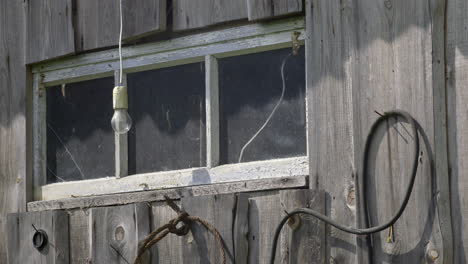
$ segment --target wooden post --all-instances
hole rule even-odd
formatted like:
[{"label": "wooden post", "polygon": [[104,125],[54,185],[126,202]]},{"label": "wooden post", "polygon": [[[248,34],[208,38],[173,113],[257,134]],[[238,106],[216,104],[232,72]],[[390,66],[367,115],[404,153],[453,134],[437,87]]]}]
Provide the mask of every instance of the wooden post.
[{"label": "wooden post", "polygon": [[41,186],[45,185],[47,176],[46,170],[47,150],[47,132],[46,109],[46,89],[42,82],[41,74],[35,74],[33,82],[33,148],[33,184],[34,200],[42,200]]}]

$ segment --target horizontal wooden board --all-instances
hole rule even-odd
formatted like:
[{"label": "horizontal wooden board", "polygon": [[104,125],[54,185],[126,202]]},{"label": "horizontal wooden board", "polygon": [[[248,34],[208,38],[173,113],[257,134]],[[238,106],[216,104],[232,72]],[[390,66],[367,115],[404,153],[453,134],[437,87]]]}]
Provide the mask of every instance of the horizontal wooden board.
[{"label": "horizontal wooden board", "polygon": [[246,0],[247,4],[248,15],[248,19],[251,21],[265,19],[270,19],[275,17],[280,16],[297,13],[302,11],[303,5],[303,0]]},{"label": "horizontal wooden board", "polygon": [[[267,35],[283,31],[300,30],[304,28],[304,17],[293,18],[280,20],[266,24],[262,23],[258,23],[223,29],[205,33],[193,34],[168,40],[134,46],[123,47],[122,52],[124,58],[131,58],[156,53],[181,49],[189,47],[201,46],[212,43],[224,42],[241,38],[250,38],[259,35]],[[34,73],[39,72],[48,72],[61,69],[72,68],[91,64],[104,63],[118,60],[118,49],[102,51],[79,55],[65,59],[45,63],[34,66],[32,70]]]},{"label": "horizontal wooden board", "polygon": [[[80,0],[76,2],[77,15],[76,18],[76,45],[78,51],[83,51],[119,45],[118,44],[120,29],[120,12],[119,1],[115,0],[102,0],[98,1],[92,0]],[[166,26],[166,0],[122,0],[123,28],[122,39],[132,39],[144,35],[165,30]]]},{"label": "horizontal wooden board", "polygon": [[196,1],[190,0],[174,0],[172,9],[173,19],[173,30],[178,31],[190,29],[200,28],[225,22],[243,19],[247,18],[246,0],[200,0]]},{"label": "horizontal wooden board", "polygon": [[232,193],[279,189],[299,188],[308,186],[308,176],[294,176],[290,177],[284,177],[269,179],[265,179],[206,185],[174,189],[139,192],[110,195],[106,195],[96,196],[45,201],[28,202],[28,211],[35,211],[78,208],[85,208],[123,204],[127,204],[136,202],[157,201],[163,201],[165,195],[175,199],[179,199],[183,197]]},{"label": "horizontal wooden board", "polygon": [[26,63],[33,63],[50,59],[74,53],[75,51],[74,31],[73,26],[72,0],[43,0],[39,1],[33,0],[27,0],[26,4],[27,24]]},{"label": "horizontal wooden board", "polygon": [[38,199],[46,200],[50,200],[74,197],[100,195],[142,191],[157,190],[200,185],[241,181],[248,180],[308,175],[308,165],[306,157],[298,157],[292,158],[264,161],[225,165],[209,169],[204,167],[164,172],[151,173],[134,175],[123,178],[117,178],[113,177],[78,181],[56,183],[50,184],[40,187],[42,196]]}]

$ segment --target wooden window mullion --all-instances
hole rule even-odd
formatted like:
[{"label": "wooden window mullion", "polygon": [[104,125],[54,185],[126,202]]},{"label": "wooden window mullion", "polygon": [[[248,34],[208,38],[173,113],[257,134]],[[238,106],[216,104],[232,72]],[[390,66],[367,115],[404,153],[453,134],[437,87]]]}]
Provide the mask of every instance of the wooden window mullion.
[{"label": "wooden window mullion", "polygon": [[206,78],[206,126],[207,148],[207,167],[210,168],[219,165],[220,154],[219,150],[219,89],[218,62],[216,57],[210,55],[205,56]]}]

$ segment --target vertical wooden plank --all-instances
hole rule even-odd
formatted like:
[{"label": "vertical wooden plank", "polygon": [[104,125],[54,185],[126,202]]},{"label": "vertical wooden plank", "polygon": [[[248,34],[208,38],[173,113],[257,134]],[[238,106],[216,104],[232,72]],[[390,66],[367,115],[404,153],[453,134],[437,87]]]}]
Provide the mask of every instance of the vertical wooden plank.
[{"label": "vertical wooden plank", "polygon": [[[51,263],[49,264],[69,263],[69,247],[68,214],[63,211],[44,211],[42,212],[8,214],[8,237],[11,243],[8,243],[8,253],[9,263],[13,264],[28,263],[34,264],[38,263]],[[43,250],[39,251],[33,247],[32,238],[35,232],[34,226],[38,230],[40,229],[46,232],[48,238],[48,242]]]},{"label": "vertical wooden plank", "polygon": [[173,30],[178,31],[190,29],[200,28],[225,22],[243,19],[247,18],[246,0],[201,0],[197,1],[187,0],[175,0],[173,3]]},{"label": "vertical wooden plank", "polygon": [[75,49],[74,33],[72,20],[73,16],[72,9],[72,0],[46,0],[42,1],[28,0],[26,5],[27,21],[27,52],[26,59],[27,63],[32,63],[74,53]]},{"label": "vertical wooden plank", "polygon": [[[152,263],[157,264],[174,264],[183,263],[183,243],[187,242],[187,237],[180,237],[173,234],[169,234],[162,240],[155,245],[153,247],[151,251],[152,257]],[[173,218],[177,217],[177,213],[173,210],[164,202],[158,202],[152,204],[152,214],[153,218],[152,225],[152,230],[155,230],[163,225],[168,223]],[[179,206],[180,206],[179,200],[174,202]]]},{"label": "vertical wooden plank", "polygon": [[218,64],[217,60],[214,56],[208,55],[205,58],[206,80],[206,121],[207,155],[207,167],[211,168],[219,165],[219,153],[220,149],[219,144],[219,87],[218,68]]},{"label": "vertical wooden plank", "polygon": [[446,39],[447,35],[446,28],[446,23],[450,15],[447,11],[447,0],[432,0],[431,4],[432,28],[433,29],[432,36],[432,78],[433,84],[434,142],[434,162],[437,178],[436,182],[439,195],[437,201],[437,211],[442,241],[438,241],[429,247],[427,254],[432,255],[439,249],[443,251],[442,255],[438,253],[441,263],[454,263],[454,236],[452,224],[452,210],[450,201],[451,197],[449,162],[449,143],[447,138],[448,134],[447,106],[446,63],[446,58],[447,54],[446,47]]},{"label": "vertical wooden plank", "polygon": [[[279,193],[278,191],[272,191],[268,192],[263,192],[251,194],[249,201],[250,205],[249,212],[249,263],[260,263],[258,264],[268,263],[270,256],[274,231],[281,219],[281,207]],[[279,244],[276,253],[276,259],[275,263],[281,263],[281,257],[279,248]]]},{"label": "vertical wooden plank", "polygon": [[[354,146],[352,84],[348,75],[353,61],[351,55],[356,54],[354,40],[356,33],[351,25],[355,25],[353,13],[356,4],[349,1],[338,2],[334,1],[311,0],[307,1],[306,16],[307,25],[306,48],[306,77],[308,117],[309,170],[311,177],[310,181],[312,189],[321,189],[328,193],[326,201],[326,214],[346,225],[356,225],[355,211],[347,206],[343,196],[354,184],[355,155]],[[343,264],[350,263],[357,263],[356,254],[357,250],[354,235],[347,234],[327,226],[326,260],[330,262]]]},{"label": "vertical wooden plank", "polygon": [[240,193],[237,197],[237,201],[233,234],[234,238],[235,263],[248,263],[248,251],[249,243],[248,239],[249,231],[249,199],[248,194]]},{"label": "vertical wooden plank", "polygon": [[[378,117],[373,111],[381,112],[393,109],[402,109],[413,115],[421,125],[421,156],[416,181],[410,202],[405,213],[393,227],[393,236],[388,230],[372,236],[373,246],[372,262],[406,263],[411,262],[432,262],[427,258],[422,261],[421,257],[434,250],[439,252],[439,259],[433,263],[442,263],[444,254],[441,227],[433,193],[441,190],[436,180],[446,177],[440,158],[445,154],[441,148],[437,150],[435,128],[443,125],[436,120],[437,111],[435,108],[438,100],[445,100],[434,92],[445,88],[438,86],[434,79],[442,78],[437,66],[440,54],[433,42],[444,31],[435,31],[434,23],[442,23],[443,19],[434,20],[436,16],[444,15],[434,11],[442,1],[433,1],[434,5],[429,2],[404,2],[392,1],[386,4],[369,1],[363,1],[361,6],[356,10],[358,19],[375,21],[365,25],[359,21],[358,43],[368,43],[365,49],[359,48],[351,76],[353,83],[353,98],[356,106],[354,119],[356,123],[356,155],[363,151],[363,144],[369,128]],[[368,170],[369,176],[366,180],[369,188],[367,198],[369,206],[370,224],[375,225],[382,223],[392,216],[400,205],[407,185],[409,181],[412,162],[414,136],[409,132],[408,123],[394,123],[398,120],[392,120],[379,130],[371,150],[371,166]],[[384,12],[387,16],[379,17],[370,15],[375,12]],[[358,171],[365,169],[360,167],[362,163],[357,163]],[[378,61],[379,67],[371,66]],[[433,170],[434,165],[440,166]],[[386,42],[379,41],[386,38]]]},{"label": "vertical wooden plank", "polygon": [[113,207],[94,208],[90,210],[89,227],[90,225],[90,258],[92,263],[123,263],[121,264],[133,263],[136,257],[138,248],[138,243],[142,240],[149,234],[150,226],[149,208],[147,204],[143,203]]},{"label": "vertical wooden plank", "polygon": [[[76,1],[77,14],[76,21],[76,43],[78,51],[84,51],[118,45],[120,26],[120,14],[119,1],[115,0],[103,0],[99,1],[89,0]],[[162,31],[166,29],[166,0],[122,0],[123,22],[123,40],[133,39],[156,32]]]},{"label": "vertical wooden plank", "polygon": [[[296,223],[292,223],[292,228],[287,224],[283,229],[281,239],[284,243],[285,247],[281,248],[281,255],[282,263],[296,264],[303,263],[307,263],[311,261],[315,263],[326,263],[325,254],[325,224],[312,216],[304,215],[299,215],[300,219],[297,228]],[[325,194],[323,191],[307,190],[284,190],[279,193],[282,208],[281,212],[283,217],[288,212],[292,211],[298,208],[309,208],[321,213],[325,213]]]},{"label": "vertical wooden plank", "polygon": [[[182,198],[181,202],[183,210],[193,216],[197,216],[202,218],[213,225],[220,233],[224,243],[227,263],[234,263],[233,238],[232,230],[234,223],[234,211],[236,204],[236,199],[234,194],[229,194],[225,195],[219,195]],[[204,264],[211,263],[211,264],[220,263],[222,258],[220,254],[219,245],[213,235],[203,226],[198,223],[194,223],[191,226],[191,234],[184,237],[183,248],[183,257],[184,263],[200,263]]]},{"label": "vertical wooden plank", "polygon": [[16,244],[16,241],[10,240],[12,241],[7,241],[7,218],[0,215],[0,236],[2,237],[0,240],[0,247],[4,247],[0,249],[0,261],[2,261],[2,263],[8,263],[7,260],[7,253],[6,249],[7,247],[7,243],[12,243]]},{"label": "vertical wooden plank", "polygon": [[[128,133],[123,134],[115,133],[115,176],[118,178],[128,176]],[[120,80],[120,71],[116,70],[114,74],[115,86],[122,85],[127,86],[127,77],[125,73],[123,73],[122,78],[122,82],[123,83],[119,84]]]},{"label": "vertical wooden plank", "polygon": [[44,85],[41,82],[41,76],[35,73],[33,83],[33,89],[32,93],[33,99],[33,167],[33,185],[34,199],[38,200],[42,199],[42,194],[39,187],[45,185],[47,172],[46,173],[47,149],[47,139],[46,102],[46,93]]},{"label": "vertical wooden plank", "polygon": [[446,69],[447,73],[446,78],[447,105],[449,156],[450,171],[452,218],[454,241],[454,256],[453,263],[466,263],[468,256],[468,189],[468,177],[466,172],[468,171],[468,139],[467,135],[468,123],[468,88],[468,15],[468,2],[463,0],[447,0],[446,29],[446,38],[445,42],[446,52]]},{"label": "vertical wooden plank", "polygon": [[251,21],[275,18],[273,17],[288,15],[301,12],[303,7],[302,5],[302,1],[292,0],[246,0],[248,13],[248,19]]},{"label": "vertical wooden plank", "polygon": [[70,263],[75,264],[79,264],[86,263],[90,260],[89,251],[89,239],[88,241],[89,233],[89,219],[88,221],[89,213],[88,209],[78,209],[67,212],[69,213],[69,225],[70,247]]},{"label": "vertical wooden plank", "polygon": [[0,229],[0,263],[7,263],[7,245],[8,241],[6,237],[6,214],[25,211],[29,193],[30,180],[27,176],[26,165],[26,103],[27,99],[25,56],[26,22],[24,11],[23,1],[0,1],[0,124],[0,194],[0,218],[4,217],[1,225],[5,226],[4,230]]},{"label": "vertical wooden plank", "polygon": [[[325,189],[331,195],[327,202],[327,214],[345,224],[356,225],[357,207],[355,201],[355,178],[362,175],[362,154],[364,142],[371,124],[380,116],[375,111],[381,113],[394,109],[405,109],[418,120],[423,130],[422,156],[411,201],[405,213],[394,227],[394,241],[387,242],[388,231],[373,235],[373,247],[371,251],[364,249],[365,244],[358,244],[361,240],[332,228],[328,232],[328,259],[340,263],[369,262],[408,263],[428,261],[424,254],[433,250],[439,252],[440,259],[444,259],[442,234],[441,224],[433,195],[436,177],[445,177],[443,156],[443,147],[434,143],[443,133],[435,132],[435,127],[443,127],[443,115],[439,112],[443,99],[440,95],[444,88],[433,79],[443,76],[438,65],[440,46],[434,34],[441,34],[440,25],[434,27],[433,23],[441,23],[440,1],[424,2],[387,1],[377,2],[371,0],[335,2],[317,0],[307,3],[307,56],[308,122],[315,125],[309,129],[310,171],[313,178],[311,188]],[[402,195],[408,183],[412,153],[411,146],[414,136],[409,134],[408,125],[391,121],[377,133],[373,146],[367,183],[369,187],[368,196],[371,225],[377,225],[389,219],[400,205]],[[433,160],[439,168],[433,171]]]}]

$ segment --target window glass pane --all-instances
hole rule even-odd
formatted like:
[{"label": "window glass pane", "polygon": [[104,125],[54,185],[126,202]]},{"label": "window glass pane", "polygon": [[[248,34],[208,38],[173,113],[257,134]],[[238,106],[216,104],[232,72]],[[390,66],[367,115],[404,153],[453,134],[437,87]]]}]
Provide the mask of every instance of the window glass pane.
[{"label": "window glass pane", "polygon": [[130,74],[127,76],[129,95],[129,104],[130,114],[134,121],[134,126],[129,133],[129,173],[140,173],[172,170],[205,166],[205,151],[205,75],[203,62],[185,65]]},{"label": "window glass pane", "polygon": [[97,178],[114,175],[114,135],[110,122],[113,113],[112,104],[112,90],[114,86],[113,78],[111,77],[47,88],[47,183]]},{"label": "window glass pane", "polygon": [[[303,47],[297,56],[288,56],[291,52],[291,48],[221,59],[219,63],[220,83],[220,131],[221,163],[235,163],[239,162],[241,150],[245,146],[242,158],[242,162],[306,155],[305,80],[305,64]],[[283,90],[281,74],[281,67],[283,60],[287,57],[286,63],[284,68],[285,82],[284,96],[274,114],[266,126],[252,141],[247,147],[246,144],[259,130],[266,121],[279,101]]]}]

